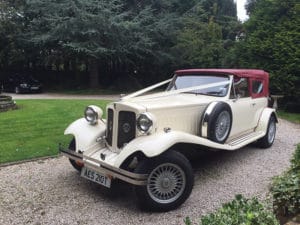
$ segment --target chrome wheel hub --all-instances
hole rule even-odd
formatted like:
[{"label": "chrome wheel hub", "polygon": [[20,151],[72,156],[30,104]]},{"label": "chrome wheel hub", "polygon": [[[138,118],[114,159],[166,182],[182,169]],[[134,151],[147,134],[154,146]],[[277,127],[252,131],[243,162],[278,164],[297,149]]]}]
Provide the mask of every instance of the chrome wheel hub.
[{"label": "chrome wheel hub", "polygon": [[215,133],[216,131],[216,137],[218,141],[223,141],[226,137],[229,131],[230,125],[230,115],[228,111],[224,111],[222,112],[221,112],[217,119]]},{"label": "chrome wheel hub", "polygon": [[171,183],[170,184],[170,179],[168,178],[164,178],[162,182],[162,187],[166,189],[168,189],[169,188]]},{"label": "chrome wheel hub", "polygon": [[182,169],[178,166],[174,164],[169,163],[165,163],[158,166],[152,171],[148,178],[147,191],[151,198],[155,201],[159,203],[165,203],[165,204],[173,202],[179,198],[182,194],[184,190],[186,185],[186,181],[185,174]]}]

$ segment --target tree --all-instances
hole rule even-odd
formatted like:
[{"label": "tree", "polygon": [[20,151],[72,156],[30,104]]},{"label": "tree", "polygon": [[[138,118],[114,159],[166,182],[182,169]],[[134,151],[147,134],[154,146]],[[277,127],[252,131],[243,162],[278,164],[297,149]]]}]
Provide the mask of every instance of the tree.
[{"label": "tree", "polygon": [[250,19],[244,24],[245,32],[244,39],[241,40],[238,46],[239,58],[240,65],[245,67],[260,68],[269,71],[271,75],[271,86],[272,92],[281,92],[288,96],[300,96],[300,81],[299,77],[300,71],[300,16],[300,4],[295,1],[265,0],[258,0],[254,1],[249,1],[248,6],[251,2]]},{"label": "tree", "polygon": [[151,62],[152,67],[160,67],[162,63],[167,62],[172,63],[172,56],[169,50],[174,44],[175,40],[175,33],[177,29],[178,17],[193,5],[192,2],[186,3],[182,0],[162,1],[149,1],[133,0],[124,2],[120,0],[63,0],[59,1],[35,0],[27,0],[24,10],[24,21],[26,28],[24,32],[24,40],[30,45],[35,46],[44,62],[50,65],[63,58],[79,58],[87,62],[90,73],[90,86],[98,86],[98,77],[99,70],[106,71],[113,70],[115,74],[121,71],[129,73],[137,68],[143,68]]},{"label": "tree", "polygon": [[20,23],[22,15],[19,12],[20,8],[22,5],[22,1],[0,1],[0,68],[5,69],[12,67],[17,67],[22,64],[25,57],[24,56],[22,47],[19,42],[18,37],[21,32],[22,28],[22,24]]},{"label": "tree", "polygon": [[111,58],[121,58],[128,50],[128,39],[126,35],[129,26],[124,18],[128,15],[122,12],[122,4],[117,0],[106,0],[102,1],[90,0],[64,0],[60,1],[34,0],[28,0],[24,10],[26,29],[24,37],[26,41],[40,49],[44,58],[48,58],[54,54],[59,54],[69,57],[79,57],[87,62],[90,72],[90,86],[95,87],[99,84],[98,79],[99,65],[101,61],[105,61]]},{"label": "tree", "polygon": [[227,67],[232,64],[227,60],[229,50],[234,45],[236,36],[238,32],[239,22],[238,24],[236,13],[236,4],[231,0],[226,1],[226,5],[222,1],[214,0],[202,0],[191,10],[186,14],[183,20],[183,29],[179,32],[178,37],[177,44],[174,48],[175,52],[177,53],[179,58],[183,63],[185,67]]}]

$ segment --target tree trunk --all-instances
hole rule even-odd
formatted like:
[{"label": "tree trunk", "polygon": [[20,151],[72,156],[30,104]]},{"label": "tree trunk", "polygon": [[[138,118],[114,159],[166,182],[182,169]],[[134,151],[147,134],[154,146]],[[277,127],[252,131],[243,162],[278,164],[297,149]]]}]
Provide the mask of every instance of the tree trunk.
[{"label": "tree trunk", "polygon": [[91,59],[89,62],[89,84],[90,88],[97,88],[99,85],[99,79],[98,74],[99,76],[98,64],[96,59]]}]

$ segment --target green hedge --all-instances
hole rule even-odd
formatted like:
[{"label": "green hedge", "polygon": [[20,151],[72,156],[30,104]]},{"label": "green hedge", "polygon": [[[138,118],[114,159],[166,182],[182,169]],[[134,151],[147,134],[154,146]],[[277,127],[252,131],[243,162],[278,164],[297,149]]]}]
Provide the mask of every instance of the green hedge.
[{"label": "green hedge", "polygon": [[291,161],[291,165],[290,169],[286,171],[283,175],[275,177],[272,184],[271,191],[273,198],[274,212],[275,210],[276,215],[281,216],[287,216],[294,215],[300,211],[300,145],[299,143]]},{"label": "green hedge", "polygon": [[[265,206],[255,198],[249,199],[245,199],[242,195],[237,195],[234,200],[224,205],[214,213],[202,217],[199,225],[279,225],[279,223],[275,217],[274,213],[264,207]],[[278,218],[289,217],[295,215],[300,212],[300,143],[297,147],[295,152],[291,161],[291,167],[282,175],[273,178],[273,182],[270,190],[273,198],[273,209]],[[184,221],[186,225],[193,225],[192,221],[187,217]]]},{"label": "green hedge", "polygon": [[[223,205],[223,207],[218,210],[214,213],[201,217],[200,225],[280,225],[272,212],[268,210],[255,198],[249,199],[245,199],[242,195],[237,195],[234,200],[230,202]],[[185,225],[190,225],[192,224],[191,220],[187,217],[185,220]]]}]

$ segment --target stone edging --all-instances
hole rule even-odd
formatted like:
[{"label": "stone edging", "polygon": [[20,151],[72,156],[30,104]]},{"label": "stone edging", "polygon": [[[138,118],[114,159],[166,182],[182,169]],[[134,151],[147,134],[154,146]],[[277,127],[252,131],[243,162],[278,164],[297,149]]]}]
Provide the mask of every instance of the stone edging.
[{"label": "stone edging", "polygon": [[7,167],[9,166],[21,164],[30,162],[43,161],[49,159],[53,159],[58,158],[62,156],[61,154],[57,154],[59,155],[49,156],[35,158],[24,160],[17,161],[5,163],[0,163],[0,168],[3,167]]}]

